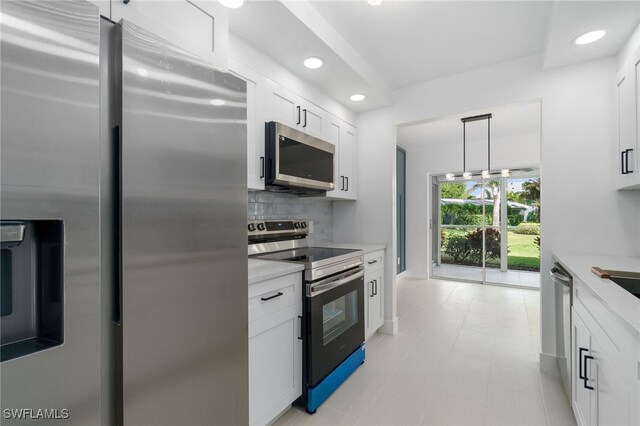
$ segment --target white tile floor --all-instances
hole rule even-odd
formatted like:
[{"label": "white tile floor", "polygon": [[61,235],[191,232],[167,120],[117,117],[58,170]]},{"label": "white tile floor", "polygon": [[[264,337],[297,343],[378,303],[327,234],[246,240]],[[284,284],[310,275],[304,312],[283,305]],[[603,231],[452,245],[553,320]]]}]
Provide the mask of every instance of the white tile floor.
[{"label": "white tile floor", "polygon": [[[540,288],[540,274],[536,272],[509,270],[504,272],[497,269],[488,268],[486,274],[486,281],[492,283],[503,284],[526,287],[536,288]],[[433,267],[433,275],[439,277],[445,277],[451,279],[478,280],[482,280],[482,268],[470,266],[444,264]]]},{"label": "white tile floor", "polygon": [[367,341],[367,360],[312,416],[297,408],[290,409],[277,421],[277,425],[549,425],[574,425],[575,421],[559,379],[539,373],[539,292],[535,291],[437,280],[403,280],[398,285],[399,333],[395,336],[377,334]]}]

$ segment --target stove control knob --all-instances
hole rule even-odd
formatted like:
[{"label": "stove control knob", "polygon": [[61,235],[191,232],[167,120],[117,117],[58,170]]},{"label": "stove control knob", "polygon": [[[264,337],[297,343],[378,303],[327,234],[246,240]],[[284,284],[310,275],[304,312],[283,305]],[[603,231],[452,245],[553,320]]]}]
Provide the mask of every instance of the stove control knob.
[{"label": "stove control knob", "polygon": [[265,226],[264,223],[260,223],[257,225],[257,229],[260,231],[264,231],[265,230]]},{"label": "stove control knob", "polygon": [[302,226],[301,225],[299,222],[295,222],[294,224],[294,228],[297,229],[298,229]]},{"label": "stove control knob", "polygon": [[256,227],[254,223],[252,223],[248,225],[248,229],[250,232],[254,232],[256,229]]},{"label": "stove control knob", "polygon": [[301,222],[301,226],[303,229],[307,228],[307,223],[305,222]]}]

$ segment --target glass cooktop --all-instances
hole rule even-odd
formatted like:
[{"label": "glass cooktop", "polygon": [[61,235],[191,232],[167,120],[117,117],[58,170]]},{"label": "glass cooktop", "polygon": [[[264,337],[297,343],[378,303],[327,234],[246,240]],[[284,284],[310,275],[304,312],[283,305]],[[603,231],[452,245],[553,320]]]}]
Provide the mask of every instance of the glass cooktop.
[{"label": "glass cooktop", "polygon": [[258,256],[256,256],[262,259],[276,260],[280,260],[305,263],[306,264],[311,264],[325,260],[341,257],[348,254],[362,252],[359,250],[316,247],[307,247],[297,249],[281,251]]}]

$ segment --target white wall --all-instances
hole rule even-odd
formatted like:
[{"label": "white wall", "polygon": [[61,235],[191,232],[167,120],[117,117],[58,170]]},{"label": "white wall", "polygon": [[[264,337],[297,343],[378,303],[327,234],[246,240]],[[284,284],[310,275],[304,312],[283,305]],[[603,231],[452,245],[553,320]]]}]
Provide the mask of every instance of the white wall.
[{"label": "white wall", "polygon": [[625,44],[625,45],[620,51],[617,56],[617,62],[618,68],[621,68],[624,63],[629,57],[636,49],[640,48],[640,24],[639,24]]},{"label": "white wall", "polygon": [[[335,240],[381,242],[388,244],[387,259],[386,294],[391,295],[385,306],[386,331],[396,321],[394,272],[395,246],[395,125],[490,107],[542,99],[542,158],[541,165],[543,210],[541,269],[549,270],[552,252],[559,250],[640,256],[640,225],[637,219],[640,214],[640,191],[615,192],[613,179],[617,169],[617,159],[613,144],[616,135],[614,77],[617,66],[614,57],[542,72],[540,54],[485,67],[401,89],[395,93],[396,102],[393,106],[360,114],[357,120],[359,135],[359,200],[353,204],[335,204],[334,213],[341,221],[335,220]],[[553,286],[546,274],[542,274],[541,297],[541,344],[543,353],[555,354]]]}]

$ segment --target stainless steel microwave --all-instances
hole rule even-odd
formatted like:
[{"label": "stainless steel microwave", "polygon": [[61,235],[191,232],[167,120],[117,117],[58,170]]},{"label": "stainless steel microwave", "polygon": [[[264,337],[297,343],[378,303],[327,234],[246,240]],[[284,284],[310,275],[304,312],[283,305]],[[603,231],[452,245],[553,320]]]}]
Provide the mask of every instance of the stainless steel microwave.
[{"label": "stainless steel microwave", "polygon": [[335,145],[285,125],[273,121],[265,124],[265,137],[266,141],[265,152],[266,156],[265,167],[265,185],[267,190],[289,192],[301,194],[314,194],[323,193],[334,189]]}]

